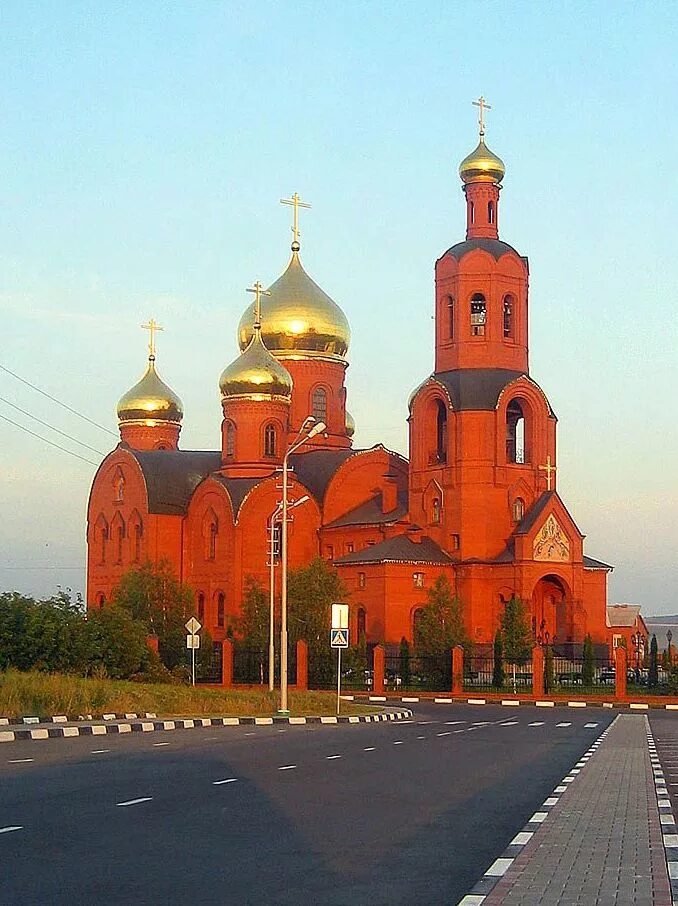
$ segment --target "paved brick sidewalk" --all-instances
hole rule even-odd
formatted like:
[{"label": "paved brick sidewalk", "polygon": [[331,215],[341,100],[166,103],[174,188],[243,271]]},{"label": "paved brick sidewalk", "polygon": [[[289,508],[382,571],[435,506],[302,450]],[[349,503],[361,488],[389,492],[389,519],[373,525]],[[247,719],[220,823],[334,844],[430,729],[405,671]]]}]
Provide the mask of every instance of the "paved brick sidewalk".
[{"label": "paved brick sidewalk", "polygon": [[484,906],[503,903],[507,906],[626,906],[671,906],[672,902],[647,739],[647,722],[644,716],[620,715],[596,752],[549,813],[547,819],[520,853],[494,888],[482,901]]}]

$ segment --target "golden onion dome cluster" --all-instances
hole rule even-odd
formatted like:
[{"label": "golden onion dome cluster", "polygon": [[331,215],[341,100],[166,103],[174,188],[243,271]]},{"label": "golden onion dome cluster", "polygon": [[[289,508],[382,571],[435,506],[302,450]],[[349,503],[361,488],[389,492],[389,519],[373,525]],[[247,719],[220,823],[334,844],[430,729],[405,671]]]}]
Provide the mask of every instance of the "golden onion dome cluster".
[{"label": "golden onion dome cluster", "polygon": [[459,173],[463,183],[467,184],[473,182],[490,182],[500,184],[505,174],[505,166],[502,160],[487,147],[482,136],[478,145],[461,163],[459,169]]},{"label": "golden onion dome cluster", "polygon": [[141,380],[122,396],[118,403],[117,414],[120,422],[147,420],[180,423],[183,417],[183,406],[180,399],[159,376],[155,368],[155,357],[150,355],[147,369]]},{"label": "golden onion dome cluster", "polygon": [[[269,287],[268,294],[261,298],[262,338],[266,347],[278,358],[314,358],[344,362],[350,340],[350,328],[346,317],[341,309],[313,280],[305,271],[300,261],[298,243],[294,242],[292,256],[286,271]],[[238,326],[238,341],[241,349],[245,350],[253,337],[254,306],[250,304],[243,315]]]},{"label": "golden onion dome cluster", "polygon": [[225,368],[220,377],[219,384],[222,398],[232,398],[236,397],[260,400],[276,397],[289,400],[292,392],[292,378],[287,370],[268,350],[262,341],[261,330],[256,329],[253,334],[246,348],[235,361]]}]

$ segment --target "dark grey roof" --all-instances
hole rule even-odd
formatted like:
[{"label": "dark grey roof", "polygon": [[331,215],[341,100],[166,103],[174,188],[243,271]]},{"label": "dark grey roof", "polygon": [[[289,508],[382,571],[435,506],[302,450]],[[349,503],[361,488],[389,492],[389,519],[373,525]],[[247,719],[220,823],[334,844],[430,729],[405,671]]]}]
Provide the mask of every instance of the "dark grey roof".
[{"label": "dark grey roof", "polygon": [[154,514],[173,515],[185,515],[189,501],[197,485],[209,474],[221,466],[221,453],[217,451],[199,451],[165,450],[142,451],[126,448],[139,462],[147,488],[149,512]]},{"label": "dark grey roof", "polygon": [[349,449],[341,449],[339,450],[320,450],[294,454],[289,458],[295,473],[301,483],[311,492],[318,502],[322,503],[326,491],[331,479],[342,464],[355,454],[364,451]]},{"label": "dark grey roof", "polygon": [[613,566],[593,558],[583,555],[583,563],[584,567],[588,569],[613,570],[614,568]]},{"label": "dark grey roof", "polygon": [[455,410],[492,410],[496,408],[500,393],[508,384],[521,377],[527,377],[526,373],[507,369],[462,369],[436,373],[431,376],[446,387]]},{"label": "dark grey roof", "polygon": [[261,479],[257,478],[228,478],[220,474],[215,474],[213,477],[226,488],[232,504],[234,517],[237,520],[240,507],[245,497],[250,490],[259,483]]},{"label": "dark grey roof", "polygon": [[386,513],[382,512],[382,494],[380,493],[325,526],[327,528],[354,525],[368,525],[390,523],[394,522],[406,515],[408,510],[408,497],[406,492],[398,495],[398,500],[396,508]]},{"label": "dark grey roof", "polygon": [[523,518],[513,531],[515,535],[527,534],[531,530],[551,499],[556,496],[556,491],[545,491],[541,495],[523,517]]},{"label": "dark grey roof", "polygon": [[488,238],[477,238],[464,241],[456,244],[446,251],[443,255],[450,255],[459,261],[467,253],[479,248],[489,253],[497,260],[504,254],[508,253],[512,253],[518,256],[527,264],[528,260],[525,256],[521,256],[516,249],[501,240]]},{"label": "dark grey roof", "polygon": [[449,564],[454,561],[431,539],[425,536],[421,538],[421,542],[415,542],[405,535],[400,535],[358,551],[343,556],[333,562],[338,565],[365,564],[391,562],[442,564]]}]

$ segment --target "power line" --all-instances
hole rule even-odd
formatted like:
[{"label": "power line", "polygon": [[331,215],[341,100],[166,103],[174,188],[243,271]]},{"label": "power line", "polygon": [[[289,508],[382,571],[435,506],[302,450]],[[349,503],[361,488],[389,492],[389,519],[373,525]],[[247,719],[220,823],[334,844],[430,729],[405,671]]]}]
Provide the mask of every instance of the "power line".
[{"label": "power line", "polygon": [[1,401],[16,410],[58,434],[101,456],[107,455],[100,451],[77,439],[68,433],[64,432],[30,413],[1,396],[0,401]]},{"label": "power line", "polygon": [[89,460],[70,450],[34,432],[4,415],[0,414],[0,418],[6,421],[36,438],[41,440],[50,445],[82,461],[95,466],[99,466],[99,463]]},{"label": "power line", "polygon": [[4,371],[27,386],[59,405],[63,408],[92,425],[105,432],[115,437],[118,437],[113,431],[99,424],[48,393],[17,374],[5,366],[0,363],[0,370]]}]

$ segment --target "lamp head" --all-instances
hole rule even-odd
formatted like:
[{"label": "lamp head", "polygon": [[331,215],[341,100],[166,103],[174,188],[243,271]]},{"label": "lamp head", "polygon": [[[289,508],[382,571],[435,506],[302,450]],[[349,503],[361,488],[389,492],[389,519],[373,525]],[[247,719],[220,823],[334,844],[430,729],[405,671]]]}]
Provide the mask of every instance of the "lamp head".
[{"label": "lamp head", "polygon": [[321,421],[315,423],[309,432],[307,436],[311,438],[322,432],[326,429],[326,424]]}]

